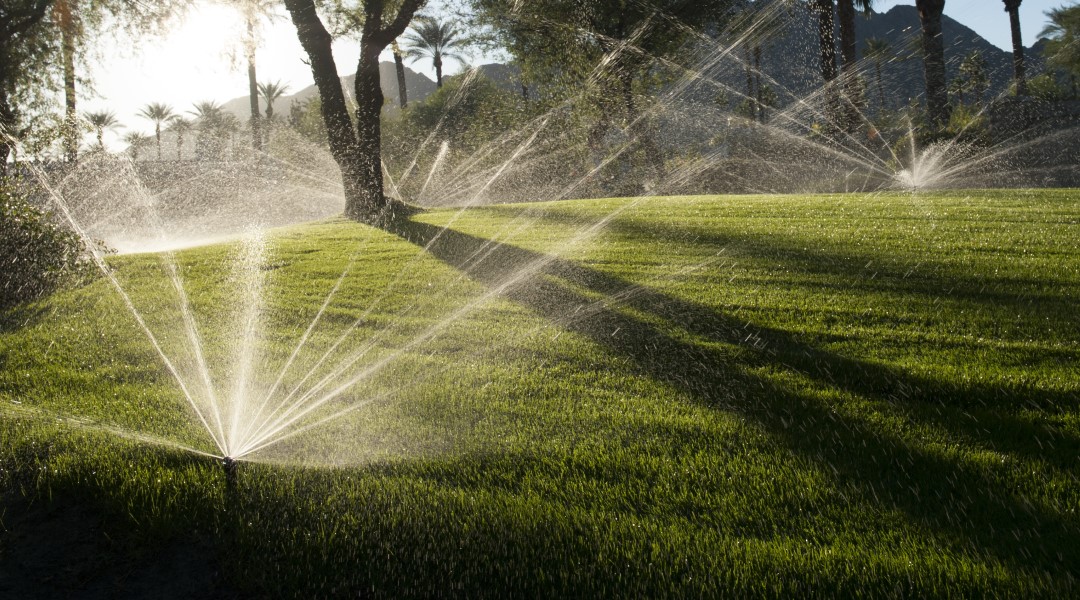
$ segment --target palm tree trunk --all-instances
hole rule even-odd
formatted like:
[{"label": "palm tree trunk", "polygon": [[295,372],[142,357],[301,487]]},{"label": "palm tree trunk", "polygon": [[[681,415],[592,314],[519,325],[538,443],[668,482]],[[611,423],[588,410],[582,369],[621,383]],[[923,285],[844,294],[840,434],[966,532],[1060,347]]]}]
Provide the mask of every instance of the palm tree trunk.
[{"label": "palm tree trunk", "polygon": [[816,0],[816,10],[818,14],[818,24],[821,72],[825,81],[830,82],[837,77],[836,60],[836,52],[834,38],[834,26],[833,19],[834,7],[833,0]]},{"label": "palm tree trunk", "polygon": [[931,123],[939,127],[944,126],[949,121],[949,112],[941,18],[945,0],[915,0],[922,27],[922,44],[924,59],[924,76],[925,80],[928,112]]},{"label": "palm tree trunk", "polygon": [[442,81],[442,67],[443,65],[441,57],[437,52],[433,60],[434,67],[436,71],[437,88],[441,88],[443,84]]},{"label": "palm tree trunk", "polygon": [[162,161],[161,144],[161,122],[157,121],[155,124],[155,133],[157,149],[157,157],[158,161]]},{"label": "palm tree trunk", "polygon": [[406,109],[408,102],[404,63],[400,49],[396,41],[392,43],[392,52],[394,57],[399,95],[399,105],[401,109]]},{"label": "palm tree trunk", "polygon": [[857,59],[855,21],[855,10],[853,0],[838,0],[837,9],[839,25],[841,56],[841,90],[843,94],[844,120],[845,128],[851,131],[857,126],[859,119],[857,104],[857,91],[854,71]]},{"label": "palm tree trunk", "polygon": [[262,137],[260,130],[260,114],[258,100],[258,87],[256,75],[254,23],[254,17],[250,12],[247,16],[247,50],[250,110],[251,111],[250,124],[252,139],[252,147],[257,153],[261,148]]},{"label": "palm tree trunk", "polygon": [[1022,43],[1019,14],[1019,8],[1020,2],[1016,2],[1015,5],[1010,3],[1007,10],[1009,14],[1012,40],[1014,77],[1016,84],[1016,94],[1023,96],[1028,95],[1025,72],[1025,68],[1024,47]]},{"label": "palm tree trunk", "polygon": [[78,132],[75,71],[74,63],[76,34],[74,17],[72,13],[71,0],[58,0],[55,7],[61,34],[63,70],[65,97],[65,122],[63,138],[64,153],[67,161],[72,163],[77,160],[78,150]]}]

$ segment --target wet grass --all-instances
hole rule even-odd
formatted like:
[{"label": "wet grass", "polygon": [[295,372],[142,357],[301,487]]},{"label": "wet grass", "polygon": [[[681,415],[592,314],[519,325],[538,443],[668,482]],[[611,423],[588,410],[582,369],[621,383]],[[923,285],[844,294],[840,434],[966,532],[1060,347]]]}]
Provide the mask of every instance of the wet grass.
[{"label": "wet grass", "polygon": [[[114,564],[129,566],[166,548],[212,557],[170,577],[215,571],[203,591],[255,596],[773,596],[1075,596],[1080,586],[1080,318],[1080,209],[1074,191],[1007,191],[915,195],[765,196],[579,201],[424,213],[388,233],[339,220],[282,230],[272,236],[264,275],[268,301],[259,348],[278,368],[351,259],[356,263],[310,342],[315,357],[365,310],[372,310],[342,353],[373,343],[359,367],[393,357],[344,400],[381,399],[323,428],[272,447],[242,466],[238,488],[228,491],[215,460],[123,435],[134,432],[214,453],[164,368],[104,280],[7,313],[0,325],[0,467],[7,492],[0,558],[17,566],[0,590],[99,589],[115,570],[46,573],[26,557],[57,507],[78,505],[98,518]],[[194,310],[201,317],[214,376],[226,377],[231,331],[244,302],[230,269],[237,246],[213,246],[177,254]],[[159,255],[113,257],[122,280],[157,331],[175,331],[175,313],[150,310],[168,298]],[[299,456],[338,467],[283,465]],[[92,560],[74,547],[67,562]],[[52,535],[35,543],[64,547]]]}]

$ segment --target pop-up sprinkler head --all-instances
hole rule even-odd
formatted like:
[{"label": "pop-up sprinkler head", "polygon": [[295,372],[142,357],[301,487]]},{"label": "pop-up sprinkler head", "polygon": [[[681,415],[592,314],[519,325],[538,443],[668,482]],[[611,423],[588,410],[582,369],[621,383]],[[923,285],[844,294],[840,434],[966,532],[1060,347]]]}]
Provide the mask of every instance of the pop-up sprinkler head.
[{"label": "pop-up sprinkler head", "polygon": [[227,488],[231,490],[235,489],[237,484],[238,462],[231,457],[225,457],[222,462]]}]

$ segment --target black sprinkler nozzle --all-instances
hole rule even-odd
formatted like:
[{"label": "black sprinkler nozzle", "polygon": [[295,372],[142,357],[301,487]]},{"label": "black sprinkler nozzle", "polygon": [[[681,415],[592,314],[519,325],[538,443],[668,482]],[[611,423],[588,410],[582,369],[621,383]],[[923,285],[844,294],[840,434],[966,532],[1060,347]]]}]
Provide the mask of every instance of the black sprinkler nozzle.
[{"label": "black sprinkler nozzle", "polygon": [[235,489],[237,483],[238,465],[238,461],[230,457],[225,457],[222,462],[226,483],[227,489]]}]

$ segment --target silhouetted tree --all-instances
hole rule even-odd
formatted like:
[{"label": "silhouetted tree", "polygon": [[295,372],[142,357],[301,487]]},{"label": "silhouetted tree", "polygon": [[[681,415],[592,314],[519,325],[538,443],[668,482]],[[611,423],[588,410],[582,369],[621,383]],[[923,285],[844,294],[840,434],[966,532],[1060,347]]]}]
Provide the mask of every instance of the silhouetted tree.
[{"label": "silhouetted tree", "polygon": [[117,119],[115,113],[108,110],[96,112],[89,112],[84,115],[85,120],[90,124],[96,134],[97,146],[100,150],[105,151],[103,139],[104,132],[107,130],[113,130],[121,127],[120,123]]},{"label": "silhouetted tree", "polygon": [[123,136],[122,140],[128,144],[128,150],[133,161],[138,160],[138,155],[143,146],[148,142],[150,138],[142,133],[137,131],[130,131]]},{"label": "silhouetted tree", "polygon": [[314,0],[284,0],[297,31],[298,38],[307,55],[321,100],[321,112],[328,132],[330,151],[342,173],[346,203],[345,216],[371,223],[382,224],[393,218],[390,204],[384,193],[381,154],[380,114],[384,99],[380,85],[379,54],[395,39],[401,35],[425,0],[400,0],[398,11],[386,14],[391,2],[384,0],[363,0],[357,10],[360,32],[360,54],[354,85],[355,98],[358,104],[355,131],[352,125],[331,47],[333,39],[316,10]]},{"label": "silhouetted tree", "polygon": [[189,120],[181,116],[175,116],[170,119],[170,125],[169,129],[175,133],[177,137],[176,146],[176,160],[182,160],[182,151],[185,135],[193,129],[193,123]]},{"label": "silhouetted tree", "polygon": [[153,122],[155,126],[155,135],[157,147],[157,158],[161,161],[161,132],[162,124],[167,122],[175,116],[172,107],[162,103],[149,103],[137,114]]},{"label": "silhouetted tree", "polygon": [[429,17],[418,17],[411,30],[401,37],[404,43],[405,55],[413,61],[424,59],[431,59],[436,72],[436,86],[442,88],[443,82],[442,70],[445,60],[449,59],[463,61],[464,57],[456,51],[465,45],[465,41],[460,32],[449,23]]},{"label": "silhouetted tree", "polygon": [[267,122],[273,121],[274,116],[274,110],[273,106],[275,101],[288,92],[289,88],[288,84],[283,84],[279,81],[273,82],[265,82],[257,85],[259,93],[266,105],[265,116]]}]

